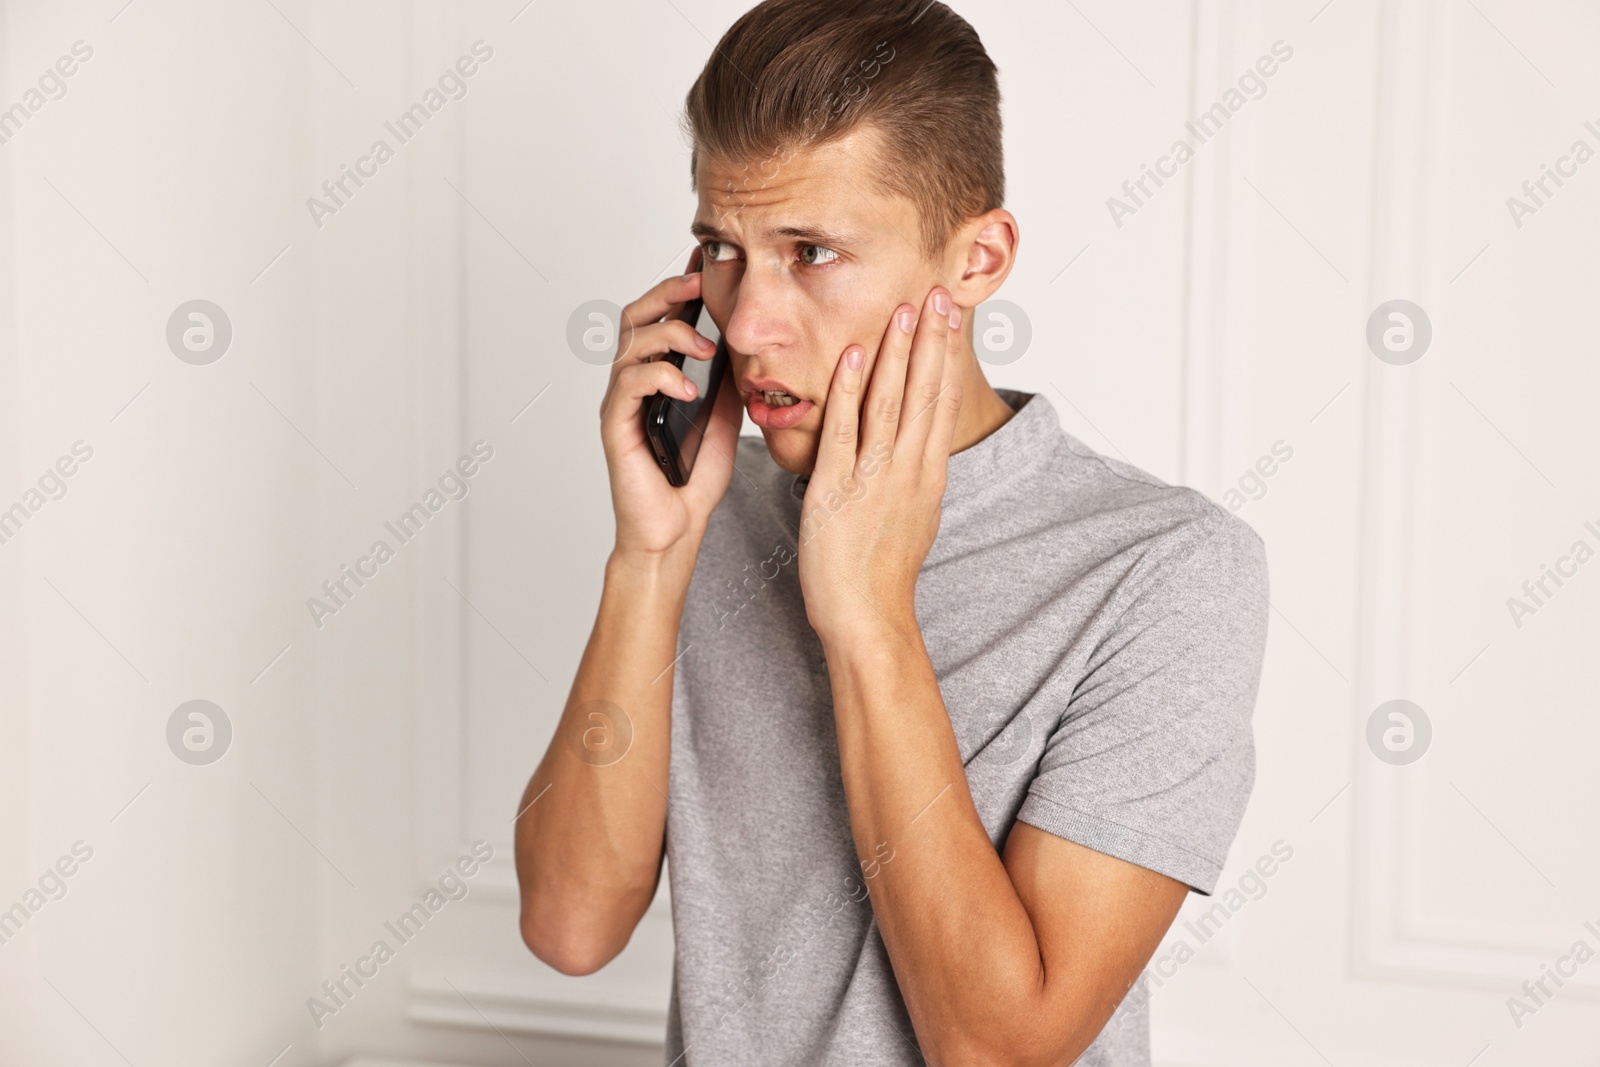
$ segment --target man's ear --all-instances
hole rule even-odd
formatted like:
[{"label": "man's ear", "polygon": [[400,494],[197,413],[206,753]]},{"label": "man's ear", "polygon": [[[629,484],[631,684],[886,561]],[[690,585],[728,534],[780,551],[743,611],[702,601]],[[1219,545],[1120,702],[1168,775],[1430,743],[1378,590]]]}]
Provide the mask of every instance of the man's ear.
[{"label": "man's ear", "polygon": [[949,245],[945,277],[952,280],[949,285],[954,302],[961,307],[976,308],[998,290],[1014,265],[1019,236],[1017,222],[1010,212],[1002,208],[997,208],[969,220],[959,229]]}]

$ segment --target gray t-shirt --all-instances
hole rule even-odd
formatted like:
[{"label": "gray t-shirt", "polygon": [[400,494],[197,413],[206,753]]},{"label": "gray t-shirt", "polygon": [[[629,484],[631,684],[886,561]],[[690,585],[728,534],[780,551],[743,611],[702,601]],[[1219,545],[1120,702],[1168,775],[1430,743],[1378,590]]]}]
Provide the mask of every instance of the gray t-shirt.
[{"label": "gray t-shirt", "polygon": [[[975,807],[998,851],[1015,819],[1211,893],[1237,830],[1255,777],[1251,722],[1268,622],[1264,544],[1250,527],[1191,488],[1171,487],[1068,436],[1044,395],[999,389],[1016,414],[990,436],[950,457],[940,528],[918,578],[915,610],[960,750]],[[797,574],[801,498],[807,481],[777,468],[759,437],[741,437],[730,491],[710,518],[683,612],[674,681],[667,847],[676,950],[666,1047],[668,1067],[921,1067],[922,1058],[876,922],[852,838],[838,754],[829,677],[821,644],[808,624]],[[1088,1067],[1142,1067],[1151,1063],[1145,1000],[1128,998],[1080,1063]]]}]

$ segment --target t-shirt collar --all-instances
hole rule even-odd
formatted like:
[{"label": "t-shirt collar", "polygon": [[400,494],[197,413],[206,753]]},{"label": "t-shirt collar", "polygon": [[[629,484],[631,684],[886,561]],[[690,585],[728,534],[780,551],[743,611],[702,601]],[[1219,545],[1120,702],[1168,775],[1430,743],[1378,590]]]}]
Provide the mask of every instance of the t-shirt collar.
[{"label": "t-shirt collar", "polygon": [[[1015,414],[996,430],[972,445],[950,456],[947,468],[945,502],[958,499],[1006,475],[1044,442],[1050,433],[1059,431],[1060,425],[1053,407],[1043,395],[996,386],[995,392],[1013,408]],[[810,475],[798,475],[792,480],[791,493],[794,498],[803,499]]]}]

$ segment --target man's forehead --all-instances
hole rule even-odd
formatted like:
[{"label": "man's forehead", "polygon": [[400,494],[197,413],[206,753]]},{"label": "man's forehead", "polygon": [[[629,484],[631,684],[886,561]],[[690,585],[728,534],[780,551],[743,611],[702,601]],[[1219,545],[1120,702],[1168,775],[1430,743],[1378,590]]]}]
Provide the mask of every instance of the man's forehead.
[{"label": "man's forehead", "polygon": [[857,246],[870,242],[870,234],[854,226],[849,220],[832,213],[825,218],[809,216],[763,219],[747,214],[737,218],[731,213],[717,216],[713,222],[698,217],[691,226],[691,233],[698,238],[733,242],[756,239],[771,242],[790,240],[827,246]]},{"label": "man's forehead", "polygon": [[863,244],[898,212],[894,197],[878,192],[866,169],[876,157],[875,131],[860,129],[841,139],[809,149],[780,152],[761,162],[735,164],[703,159],[697,169],[700,206],[690,232],[699,238],[729,240],[797,240],[824,245]]},{"label": "man's forehead", "polygon": [[800,236],[824,230],[846,232],[866,229],[855,217],[864,210],[862,184],[839,172],[787,173],[775,163],[765,170],[757,169],[729,180],[714,170],[702,186],[693,232],[704,237],[727,237],[732,232],[771,239]]}]

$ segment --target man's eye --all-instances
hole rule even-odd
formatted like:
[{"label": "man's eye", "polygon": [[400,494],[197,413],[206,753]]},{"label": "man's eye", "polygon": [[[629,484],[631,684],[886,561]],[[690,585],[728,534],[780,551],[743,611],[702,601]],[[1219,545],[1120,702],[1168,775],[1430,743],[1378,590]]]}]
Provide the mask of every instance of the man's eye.
[{"label": "man's eye", "polygon": [[[812,245],[805,245],[801,247],[800,259],[808,265],[818,266],[838,260],[838,253],[822,246]],[[808,253],[816,253],[819,258],[813,259],[808,257]]]},{"label": "man's eye", "polygon": [[[706,240],[702,245],[703,259],[710,261],[721,261],[725,258],[732,258],[732,248],[724,242],[712,240]],[[726,257],[718,254],[726,250],[730,255]]]}]

